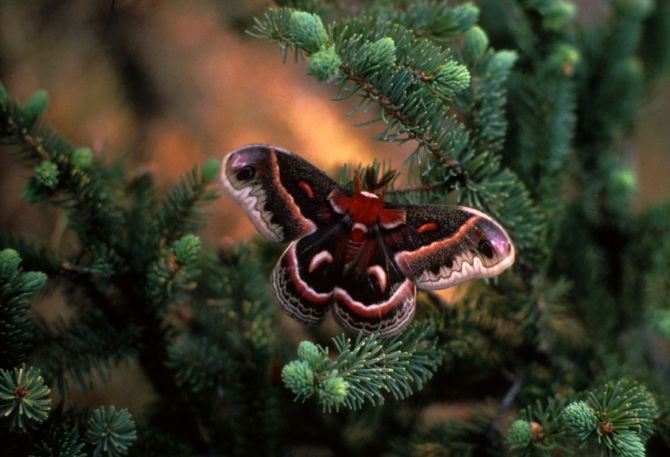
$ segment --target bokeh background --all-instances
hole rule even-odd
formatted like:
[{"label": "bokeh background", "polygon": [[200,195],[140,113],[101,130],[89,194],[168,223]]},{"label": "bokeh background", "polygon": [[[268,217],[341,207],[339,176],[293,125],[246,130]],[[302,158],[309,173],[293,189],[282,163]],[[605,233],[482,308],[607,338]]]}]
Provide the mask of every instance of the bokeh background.
[{"label": "bokeh background", "polygon": [[[272,2],[259,0],[0,0],[0,79],[12,95],[24,102],[38,87],[48,90],[51,99],[44,119],[75,146],[90,146],[104,163],[122,163],[130,175],[150,171],[165,191],[195,164],[219,156],[245,143],[272,143],[299,153],[331,173],[344,163],[355,164],[376,158],[389,160],[398,168],[411,145],[402,147],[370,141],[377,128],[360,128],[353,125],[366,119],[364,115],[346,116],[356,101],[332,102],[336,89],[320,84],[306,75],[305,63],[290,59],[283,65],[278,47],[245,34],[253,25],[253,16],[261,14]],[[638,174],[637,210],[670,196],[670,79],[660,80],[638,108],[638,128],[626,141],[626,161]],[[21,188],[32,171],[0,150],[0,230],[32,238],[57,251],[66,252],[73,245],[63,217],[56,209],[21,202]],[[111,401],[137,415],[151,400],[151,392],[131,364],[118,372],[111,381],[85,397],[95,404]],[[255,232],[243,213],[225,196],[208,207],[211,219],[202,236],[211,248],[251,237]],[[581,21],[589,25],[603,19],[598,1],[577,1]],[[39,304],[38,311],[46,315],[66,312],[53,298]],[[70,401],[84,401],[75,393]]]}]

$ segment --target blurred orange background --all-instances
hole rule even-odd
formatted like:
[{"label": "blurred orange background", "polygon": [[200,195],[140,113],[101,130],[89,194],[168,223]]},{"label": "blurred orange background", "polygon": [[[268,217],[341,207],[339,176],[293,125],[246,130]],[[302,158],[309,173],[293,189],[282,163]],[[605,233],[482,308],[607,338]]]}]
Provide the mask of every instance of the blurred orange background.
[{"label": "blurred orange background", "polygon": [[[84,1],[34,2],[34,9],[17,1],[2,2],[0,10],[0,77],[11,95],[24,102],[35,89],[46,88],[51,98],[44,119],[75,146],[89,146],[107,164],[122,159],[130,173],[151,171],[164,191],[194,165],[248,143],[271,143],[296,152],[331,173],[344,163],[355,164],[374,158],[394,158],[394,164],[400,167],[403,153],[399,146],[370,142],[379,127],[358,128],[353,125],[366,117],[345,115],[354,105],[355,99],[333,104],[329,99],[337,95],[334,88],[322,85],[306,75],[305,63],[292,60],[282,66],[280,52],[275,45],[246,35],[242,29],[251,27],[251,16],[264,12],[267,2],[230,2],[118,1],[113,3]],[[0,223],[5,230],[24,232],[25,227],[41,226],[32,222],[44,209],[27,208],[18,201],[21,185],[32,170],[15,166],[5,153],[1,156],[3,206],[10,209],[0,213]],[[203,236],[216,243],[227,235],[239,240],[253,235],[253,227],[229,198],[224,197],[209,207],[212,216]],[[61,247],[53,234],[38,229],[37,237],[51,240],[54,248]]]}]

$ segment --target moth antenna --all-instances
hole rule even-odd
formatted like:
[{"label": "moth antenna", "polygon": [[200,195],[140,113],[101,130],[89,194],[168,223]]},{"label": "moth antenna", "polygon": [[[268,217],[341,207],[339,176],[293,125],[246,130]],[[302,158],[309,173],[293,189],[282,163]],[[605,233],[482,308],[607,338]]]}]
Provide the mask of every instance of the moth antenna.
[{"label": "moth antenna", "polygon": [[354,190],[356,193],[360,193],[362,190],[362,185],[360,177],[358,173],[359,172],[356,172],[354,178]]},{"label": "moth antenna", "polygon": [[370,191],[374,191],[377,187],[377,170],[373,166],[369,166],[365,168],[365,176],[366,188]]},{"label": "moth antenna", "polygon": [[386,172],[385,172],[379,182],[379,187],[384,188],[384,189],[392,184],[398,176],[398,172],[394,170],[390,170]]}]

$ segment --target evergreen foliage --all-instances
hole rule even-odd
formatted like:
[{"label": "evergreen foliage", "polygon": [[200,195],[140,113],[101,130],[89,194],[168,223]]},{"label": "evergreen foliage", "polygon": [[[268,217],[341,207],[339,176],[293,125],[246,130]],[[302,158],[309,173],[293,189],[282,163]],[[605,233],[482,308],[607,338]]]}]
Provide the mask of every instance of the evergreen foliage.
[{"label": "evergreen foliage", "polygon": [[96,457],[102,456],[117,457],[126,455],[129,446],[135,441],[136,437],[135,425],[129,413],[125,410],[117,410],[112,406],[107,410],[103,407],[99,408],[92,412],[87,424],[86,440],[94,447],[92,455]]},{"label": "evergreen foliage", "polygon": [[[129,177],[100,161],[87,146],[72,146],[40,119],[48,104],[48,93],[40,89],[20,105],[0,83],[0,146],[33,170],[21,196],[29,202],[61,208],[76,242],[69,252],[53,252],[16,234],[0,234],[0,455],[112,456],[189,455],[291,455],[304,450],[339,455],[437,456],[666,455],[670,449],[670,408],[667,361],[659,363],[658,345],[670,335],[670,211],[667,202],[638,214],[631,207],[638,180],[623,154],[624,143],[635,127],[635,107],[669,63],[670,11],[664,2],[609,0],[605,16],[578,23],[576,5],[566,0],[448,2],[425,0],[346,2],[283,0],[256,19],[250,34],[276,43],[284,54],[307,60],[305,72],[334,87],[337,100],[358,99],[354,108],[379,128],[374,140],[412,144],[402,179],[384,163],[362,164],[340,170],[340,184],[350,186],[354,168],[370,187],[388,183],[387,199],[404,202],[465,204],[493,215],[508,229],[518,250],[516,267],[492,281],[471,283],[446,302],[434,293],[420,293],[416,321],[394,338],[338,335],[331,339],[319,328],[296,346],[282,326],[268,288],[269,272],[281,251],[266,243],[230,245],[214,252],[194,234],[206,221],[201,207],[217,197],[218,159],[192,169],[162,198],[149,174]],[[85,391],[106,380],[120,363],[135,360],[157,396],[138,425],[126,410],[104,405],[92,411],[76,409],[66,402],[71,387]],[[31,314],[31,300],[48,281],[44,298],[60,287],[74,313],[73,320],[46,321]],[[471,406],[466,415],[425,425],[426,406],[462,402]]]},{"label": "evergreen foliage", "polygon": [[433,375],[444,355],[432,337],[436,330],[430,325],[414,325],[401,334],[382,342],[377,334],[367,337],[358,336],[355,341],[342,335],[335,338],[333,343],[338,355],[333,361],[329,358],[327,349],[304,340],[298,347],[298,360],[289,363],[282,369],[282,381],[295,394],[297,399],[306,399],[316,394],[325,411],[338,410],[342,406],[352,409],[360,409],[367,401],[373,405],[383,404],[387,393],[397,400],[410,396],[414,389],[420,389]]}]

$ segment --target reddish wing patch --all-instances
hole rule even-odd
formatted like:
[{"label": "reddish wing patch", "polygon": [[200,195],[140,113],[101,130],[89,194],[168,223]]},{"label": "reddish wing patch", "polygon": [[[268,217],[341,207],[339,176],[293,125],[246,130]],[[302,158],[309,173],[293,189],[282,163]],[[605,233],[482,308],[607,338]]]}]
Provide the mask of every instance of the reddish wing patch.
[{"label": "reddish wing patch", "polygon": [[312,188],[306,181],[302,180],[298,181],[298,185],[302,191],[306,194],[306,196],[310,199],[314,198],[314,192]]},{"label": "reddish wing patch", "polygon": [[435,222],[429,222],[423,224],[416,229],[417,232],[422,234],[427,232],[434,231],[438,229],[438,224]]}]

